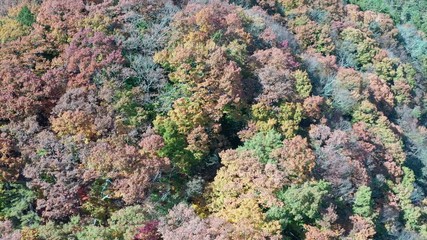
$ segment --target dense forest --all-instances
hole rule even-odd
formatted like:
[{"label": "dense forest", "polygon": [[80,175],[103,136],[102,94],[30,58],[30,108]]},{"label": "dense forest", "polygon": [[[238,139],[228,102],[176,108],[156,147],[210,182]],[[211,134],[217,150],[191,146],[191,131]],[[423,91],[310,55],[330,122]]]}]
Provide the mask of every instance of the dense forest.
[{"label": "dense forest", "polygon": [[347,240],[382,239],[409,240],[427,239],[427,0],[197,0],[181,1],[159,0],[0,0],[0,240],[202,240],[225,239]]}]

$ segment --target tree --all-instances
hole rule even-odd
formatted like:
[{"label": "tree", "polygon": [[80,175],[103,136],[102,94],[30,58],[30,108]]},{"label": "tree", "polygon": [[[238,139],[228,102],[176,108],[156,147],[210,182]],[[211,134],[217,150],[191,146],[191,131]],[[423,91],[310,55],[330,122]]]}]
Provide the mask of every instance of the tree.
[{"label": "tree", "polygon": [[372,98],[373,98],[376,103],[380,109],[389,110],[394,107],[394,95],[389,87],[384,80],[382,80],[378,77],[375,75],[368,75],[369,86],[368,88]]},{"label": "tree", "polygon": [[22,238],[20,231],[16,230],[13,229],[13,225],[11,221],[7,220],[9,221],[1,221],[0,224],[0,233],[1,231],[0,237],[7,240],[18,240]]},{"label": "tree", "polygon": [[10,8],[12,8],[21,2],[20,0],[5,0],[3,5],[1,6],[0,11],[0,15],[3,16],[7,13]]},{"label": "tree", "polygon": [[277,161],[279,167],[284,172],[286,181],[292,183],[302,183],[308,181],[311,177],[311,173],[315,165],[315,156],[313,152],[309,147],[307,140],[299,135],[289,140],[285,140],[282,147],[275,150],[272,154],[273,158]]},{"label": "tree", "polygon": [[299,78],[298,86],[301,92],[303,88],[307,88],[307,81],[302,72],[296,72],[294,77],[292,72],[298,65],[288,49],[271,48],[266,50],[259,50],[254,53],[251,58],[252,58],[256,67],[255,74],[256,72],[263,89],[261,95],[257,97],[259,101],[269,105],[283,101],[292,99],[292,96],[296,95],[295,84],[295,78]]},{"label": "tree", "polygon": [[[295,20],[291,21],[291,27],[297,38],[301,46],[305,49],[316,44],[316,36],[319,31],[320,33],[320,28],[315,21],[312,21],[307,15],[301,14],[301,15],[295,18]],[[296,8],[293,12],[297,12],[302,8]]]},{"label": "tree", "polygon": [[280,129],[283,134],[286,138],[289,138],[294,137],[299,129],[299,125],[303,118],[303,111],[302,104],[297,102],[296,103],[292,102],[286,102],[280,106],[278,121],[280,125]]},{"label": "tree", "polygon": [[123,239],[132,239],[137,231],[138,227],[145,223],[149,215],[147,209],[140,205],[126,207],[117,211],[113,212],[108,220],[108,232],[110,232],[111,236],[116,236],[123,237]]},{"label": "tree", "polygon": [[351,68],[339,68],[336,77],[330,84],[325,86],[324,91],[333,97],[333,105],[338,109],[345,114],[349,114],[354,110],[360,100],[364,98],[363,94],[364,90],[364,80],[359,72]]},{"label": "tree", "polygon": [[370,188],[366,186],[360,186],[355,195],[355,198],[353,206],[353,213],[363,217],[368,218],[372,217],[373,211],[372,207],[373,207],[372,199],[371,198],[372,192]]},{"label": "tree", "polygon": [[421,218],[421,214],[422,216],[421,210],[418,206],[414,206],[411,199],[411,195],[414,190],[414,186],[415,178],[413,171],[406,167],[403,167],[404,175],[401,183],[395,185],[393,190],[399,199],[399,205],[401,206],[403,213],[403,217],[405,221],[405,227],[409,230],[418,230],[422,228],[426,224]]},{"label": "tree", "polygon": [[76,135],[76,139],[84,139],[84,141],[89,141],[98,135],[96,128],[94,124],[94,119],[93,119],[82,111],[66,111],[56,118],[51,120],[52,128],[53,131],[56,132],[59,137],[62,137],[70,135]]},{"label": "tree", "polygon": [[196,158],[191,151],[187,148],[187,144],[185,135],[179,132],[176,123],[167,118],[158,117],[154,122],[154,126],[156,130],[163,138],[165,142],[165,145],[160,151],[161,156],[167,157],[171,159],[171,163],[175,166],[182,172],[187,174],[191,173],[193,167],[197,166],[201,159]]},{"label": "tree", "polygon": [[281,146],[281,136],[277,131],[271,130],[267,132],[260,132],[256,134],[251,138],[245,141],[244,145],[239,149],[253,151],[255,155],[260,159],[261,163],[270,163],[274,162],[270,156],[271,152],[275,150]]},{"label": "tree", "polygon": [[0,43],[3,44],[13,41],[21,37],[28,35],[30,32],[30,28],[27,26],[22,24],[16,20],[12,18],[8,17],[1,17],[0,20]]},{"label": "tree", "polygon": [[118,65],[122,64],[124,60],[121,54],[121,49],[119,45],[112,36],[107,36],[101,32],[93,32],[87,29],[77,32],[73,37],[73,39],[68,47],[64,51],[66,61],[66,71],[69,77],[68,84],[69,87],[91,86],[94,75],[106,67],[114,64]]},{"label": "tree", "polygon": [[[38,6],[37,2],[31,1],[21,1],[15,6],[11,6],[8,10],[6,16],[0,16],[0,43],[4,44],[8,42],[13,41],[19,38],[29,35],[32,30],[33,30],[32,25],[35,21],[35,16],[32,12],[37,12]],[[17,43],[12,43],[13,45]]]},{"label": "tree", "polygon": [[349,234],[349,238],[352,239],[373,239],[376,233],[375,229],[374,224],[372,220],[361,217],[362,216],[354,215],[356,216],[351,216],[350,218],[353,224],[353,228]]},{"label": "tree", "polygon": [[326,110],[326,103],[324,98],[319,96],[312,96],[305,99],[303,105],[304,111],[304,115],[308,117],[316,120],[320,119]]},{"label": "tree", "polygon": [[21,158],[20,153],[16,145],[16,141],[7,133],[0,133],[0,173],[1,173],[0,177],[0,181],[4,181],[8,182],[11,181],[15,181],[18,179],[25,164],[24,160]]},{"label": "tree", "polygon": [[36,213],[33,208],[36,198],[36,193],[32,191],[27,188],[22,184],[16,183],[10,183],[0,182],[0,218],[6,220],[11,221],[15,226],[19,227],[28,226],[34,224],[39,224],[40,219]]},{"label": "tree", "polygon": [[38,239],[47,240],[58,240],[66,238],[72,238],[84,240],[97,239],[112,239],[116,238],[121,239],[133,239],[139,227],[145,223],[149,214],[139,205],[125,207],[117,211],[111,212],[111,215],[105,225],[99,225],[91,224],[82,226],[81,221],[85,219],[79,216],[74,216],[66,223],[55,224],[55,222],[50,221],[43,225],[36,228]]},{"label": "tree", "polygon": [[27,183],[30,189],[41,192],[37,199],[36,208],[45,219],[64,219],[77,212],[80,205],[78,194],[78,190],[83,184],[81,177],[82,172],[78,167],[76,160],[75,144],[66,141],[62,142],[58,141],[53,133],[46,130],[39,133],[34,137],[34,141],[29,150],[24,152],[26,158],[32,159],[30,163],[26,164],[23,173],[24,176],[29,179]]},{"label": "tree", "polygon": [[398,2],[394,4],[390,4],[390,1],[386,1],[358,0],[351,0],[350,3],[359,5],[362,10],[368,10],[390,14],[390,15],[396,23],[409,23],[424,32],[427,30],[426,25],[426,21],[425,17],[422,13],[427,7],[425,3],[423,2],[412,1]]},{"label": "tree", "polygon": [[188,144],[187,149],[192,152],[196,159],[201,159],[206,156],[209,152],[209,136],[206,131],[203,127],[199,126],[199,127],[194,128],[187,137],[187,142]]},{"label": "tree", "polygon": [[[73,0],[64,2],[60,0],[48,0],[42,2],[36,19],[41,28],[37,28],[37,31],[42,31],[46,34],[46,38],[50,41],[54,42],[60,46],[65,43],[66,43],[72,38],[74,34],[78,32],[78,24],[80,20],[82,20],[87,13],[85,10],[85,3],[81,0]],[[48,29],[48,31],[44,31],[43,29]]]},{"label": "tree", "polygon": [[48,114],[53,105],[63,91],[63,83],[60,78],[49,81],[45,78],[40,78],[30,70],[19,66],[10,65],[5,62],[0,64],[0,115],[2,119],[17,120],[34,115],[41,114],[45,115]]},{"label": "tree", "polygon": [[121,198],[128,204],[132,204],[137,202],[141,202],[145,198],[147,194],[146,190],[151,186],[153,179],[163,171],[167,171],[169,164],[169,158],[158,156],[158,151],[163,147],[164,143],[162,137],[153,133],[152,131],[148,131],[145,136],[141,141],[138,147],[126,143],[121,139],[106,139],[93,144],[84,160],[85,167],[95,172],[92,178],[96,179],[102,177],[108,178],[112,183],[111,188],[113,191],[113,196],[107,196],[110,198]]},{"label": "tree", "polygon": [[163,239],[169,239],[171,238],[181,240],[188,239],[193,240],[206,238],[223,239],[233,237],[233,231],[235,231],[234,227],[230,224],[221,219],[210,217],[203,219],[196,215],[195,210],[183,203],[180,203],[172,208],[165,217],[162,218],[158,226],[158,232],[160,232]]},{"label": "tree", "polygon": [[[251,35],[244,27],[244,15],[235,14],[244,10],[239,7],[221,2],[213,2],[208,4],[190,4],[181,12],[177,15],[172,24],[171,32],[172,36],[167,44],[169,47],[155,54],[154,60],[169,71],[168,75],[173,87],[179,88],[183,83],[186,88],[186,94],[173,100],[172,107],[164,116],[158,116],[155,122],[155,128],[165,139],[166,145],[163,151],[183,173],[188,174],[194,169],[209,152],[217,152],[227,146],[227,141],[224,141],[222,126],[233,125],[241,120],[241,112],[246,97],[243,90],[243,81],[241,64],[245,63],[245,55],[250,43]],[[198,136],[204,140],[195,146],[194,135]],[[202,142],[206,143],[206,146],[202,146]]]},{"label": "tree", "polygon": [[32,13],[28,7],[26,5],[22,7],[17,16],[17,21],[23,25],[30,26],[35,22],[35,17],[33,13]]},{"label": "tree", "polygon": [[[368,101],[363,101],[358,108],[353,114],[353,121],[356,122],[360,121],[368,124],[373,132],[381,141],[391,158],[388,164],[395,165],[400,165],[404,162],[406,157],[402,147],[403,144],[401,140],[398,132],[395,125],[393,124],[380,112],[377,109],[373,104]],[[392,175],[401,175],[401,170],[394,170],[389,168]]]},{"label": "tree", "polygon": [[[263,213],[262,208],[267,208],[278,203],[273,193],[283,185],[281,173],[271,164],[263,165],[254,155],[251,151],[240,150],[228,150],[220,154],[222,164],[224,165],[218,172],[214,181],[209,185],[208,196],[209,202],[208,209],[212,212],[213,216],[221,218],[231,223],[239,229],[244,227],[253,234],[248,236],[264,236],[268,235],[273,236],[278,234],[279,227],[277,221],[268,221],[267,215]],[[244,234],[243,228],[241,233]]]},{"label": "tree", "polygon": [[338,54],[344,66],[349,67],[353,67],[357,69],[365,69],[368,65],[372,64],[372,60],[378,52],[378,48],[376,42],[372,39],[367,36],[367,34],[360,30],[352,27],[347,27],[349,28],[344,29],[340,34],[342,41],[338,47]]},{"label": "tree", "polygon": [[427,155],[426,100],[424,76],[427,56],[424,29],[423,3],[412,0],[397,3],[390,0],[350,0],[366,9],[377,9],[391,14],[378,13],[338,0],[191,0],[122,0],[3,0],[0,10],[0,238],[33,240],[170,239],[421,239],[427,237],[427,201],[425,197]]},{"label": "tree", "polygon": [[312,87],[309,77],[307,73],[299,70],[297,70],[296,72],[295,70],[294,76],[296,80],[296,84],[295,87],[297,92],[301,98],[305,98],[309,97],[311,93]]},{"label": "tree", "polygon": [[416,29],[409,25],[402,25],[398,27],[398,28],[404,41],[404,45],[406,50],[415,61],[415,65],[422,73],[426,73],[427,69],[427,53],[425,49],[427,42],[422,36],[421,34],[416,31]]},{"label": "tree", "polygon": [[338,238],[341,235],[340,232],[333,231],[328,229],[327,230],[323,230],[309,225],[306,225],[305,228],[306,232],[305,235],[305,239],[310,240],[326,240]]},{"label": "tree", "polygon": [[341,196],[346,201],[351,201],[352,195],[356,188],[362,185],[367,185],[370,181],[370,175],[368,169],[368,159],[373,153],[373,148],[365,148],[363,142],[359,142],[353,138],[351,133],[340,130],[331,131],[329,127],[321,125],[317,126],[312,126],[309,133],[311,141],[316,152],[316,169],[313,171],[321,178],[331,183],[333,187],[331,192],[337,196]]},{"label": "tree", "polygon": [[303,226],[306,231],[305,235],[306,239],[313,239],[311,240],[320,239],[325,239],[325,240],[338,238],[338,237],[343,235],[344,231],[341,227],[337,222],[338,218],[338,214],[336,212],[336,207],[331,205],[327,208],[322,210],[322,219],[316,222],[316,226],[312,226],[307,224]]},{"label": "tree", "polygon": [[325,85],[330,81],[330,79],[334,78],[338,69],[337,60],[336,56],[332,55],[326,57],[321,55],[322,54],[316,53],[307,52],[302,55],[302,61],[305,66],[308,73],[313,86],[312,90],[316,95],[324,94]]},{"label": "tree", "polygon": [[137,240],[157,240],[161,239],[161,234],[159,233],[157,227],[158,229],[159,222],[157,221],[150,221],[146,223],[145,222],[144,226],[138,229],[138,233],[135,235],[134,239]]},{"label": "tree", "polygon": [[285,232],[289,231],[297,235],[302,235],[302,229],[304,224],[313,223],[318,219],[320,219],[320,209],[322,206],[324,200],[327,196],[330,189],[330,184],[324,181],[317,182],[306,182],[303,184],[295,184],[278,192],[278,197],[283,203],[283,207],[273,208],[266,213],[271,218],[280,221]]}]

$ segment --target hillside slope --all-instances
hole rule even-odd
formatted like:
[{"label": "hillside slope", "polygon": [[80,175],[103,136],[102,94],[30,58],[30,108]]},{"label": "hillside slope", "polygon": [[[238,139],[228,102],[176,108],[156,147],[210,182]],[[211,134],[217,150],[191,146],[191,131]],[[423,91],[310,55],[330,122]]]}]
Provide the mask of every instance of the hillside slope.
[{"label": "hillside slope", "polygon": [[425,1],[395,1],[289,0],[181,1],[123,0],[69,0],[17,1],[8,0],[0,8],[0,239],[50,240],[75,239],[83,240],[106,239],[152,240],[163,239],[427,239],[427,49]]}]

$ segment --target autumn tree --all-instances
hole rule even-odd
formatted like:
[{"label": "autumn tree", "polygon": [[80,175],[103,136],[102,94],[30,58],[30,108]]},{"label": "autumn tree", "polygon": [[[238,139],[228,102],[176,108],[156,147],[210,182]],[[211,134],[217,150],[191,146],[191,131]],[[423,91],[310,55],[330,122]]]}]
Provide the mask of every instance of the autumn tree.
[{"label": "autumn tree", "polygon": [[[289,100],[296,96],[297,92],[301,92],[304,97],[307,93],[302,92],[307,90],[305,85],[311,86],[308,80],[303,78],[305,77],[302,72],[296,72],[296,77],[294,76],[293,71],[298,66],[288,49],[271,48],[267,50],[259,50],[252,56],[255,66],[257,66],[256,72],[262,86],[262,93],[258,96],[258,100],[266,104],[272,104],[281,101]],[[296,91],[295,87],[298,83],[298,88]],[[307,92],[311,92],[309,88]]]},{"label": "autumn tree", "polygon": [[28,185],[32,190],[40,192],[36,202],[36,208],[45,219],[51,219],[55,220],[64,219],[76,213],[80,207],[79,189],[85,184],[82,178],[83,171],[78,168],[78,156],[76,150],[76,144],[69,140],[58,141],[55,135],[49,131],[45,130],[35,134],[30,147],[23,152],[24,157],[32,160],[24,167],[23,175],[28,179]]},{"label": "autumn tree", "polygon": [[43,29],[49,29],[46,32],[46,36],[48,40],[54,42],[59,46],[70,41],[74,34],[78,32],[78,25],[79,21],[87,14],[83,0],[74,0],[65,2],[60,0],[48,0],[42,2],[39,12],[36,19],[38,26],[36,31],[43,31]]},{"label": "autumn tree", "polygon": [[302,183],[308,181],[311,177],[312,171],[315,165],[315,156],[313,152],[309,147],[307,139],[303,139],[301,136],[297,136],[289,140],[285,140],[282,147],[274,151],[272,155],[275,160],[276,158],[278,165],[284,172],[286,181],[293,183]]},{"label": "autumn tree", "polygon": [[[166,149],[170,149],[167,154],[173,162],[176,162],[183,172],[189,172],[189,168],[197,163],[211,151],[225,147],[226,143],[215,144],[221,137],[221,123],[239,121],[239,115],[245,99],[243,92],[242,66],[245,62],[246,53],[253,37],[245,26],[244,10],[236,6],[218,2],[213,2],[207,5],[197,4],[190,4],[181,12],[177,15],[172,25],[173,36],[167,45],[171,46],[156,54],[154,60],[169,71],[169,79],[174,85],[181,84],[188,86],[189,95],[181,97],[175,100],[170,111],[166,115],[157,118],[155,127],[164,137],[166,141]],[[188,145],[191,138],[186,137],[196,128],[204,128],[206,134],[203,138],[209,137],[210,146],[204,147],[200,150]],[[185,156],[185,158],[177,158],[172,156]],[[177,162],[183,159],[184,163]],[[182,146],[179,148],[171,146]],[[183,152],[182,148],[188,150]]]},{"label": "autumn tree", "polygon": [[19,150],[16,145],[16,140],[12,138],[9,134],[5,133],[0,133],[0,163],[1,181],[7,181],[16,180],[20,175],[25,163],[23,159],[21,158]]},{"label": "autumn tree", "polygon": [[210,217],[203,219],[199,217],[191,207],[183,203],[180,203],[172,208],[166,216],[162,218],[158,226],[158,231],[164,239],[174,238],[175,239],[197,239],[209,237],[210,238],[217,238],[219,239],[232,237],[236,237],[239,235],[233,235],[235,228],[229,223],[221,219]]},{"label": "autumn tree", "polygon": [[63,90],[64,82],[59,78],[55,80],[42,77],[41,78],[28,69],[13,65],[11,66],[4,62],[1,64],[0,77],[1,94],[0,99],[0,118],[9,120],[22,119],[33,115],[42,114],[47,115]]},{"label": "autumn tree", "polygon": [[123,58],[121,54],[121,49],[113,37],[109,37],[101,32],[93,32],[89,30],[81,30],[74,35],[70,44],[64,52],[66,61],[66,70],[69,76],[68,85],[70,87],[76,87],[87,86],[92,84],[94,74],[100,71],[105,67],[114,64],[120,65],[123,61]]},{"label": "autumn tree", "polygon": [[374,40],[370,38],[367,34],[360,30],[352,27],[348,27],[340,33],[341,41],[338,51],[338,55],[344,66],[349,67],[353,67],[358,69],[362,69],[367,67],[372,64],[372,60],[379,50]]},{"label": "autumn tree", "polygon": [[358,186],[369,184],[370,178],[367,167],[368,163],[368,156],[372,154],[372,149],[364,148],[361,142],[354,142],[348,133],[341,130],[332,131],[329,127],[320,125],[318,126],[313,126],[310,130],[310,137],[311,141],[314,146],[317,158],[316,161],[316,174],[320,174],[321,178],[329,181],[334,186],[333,193],[343,197],[347,200],[350,200],[351,195]]},{"label": "autumn tree", "polygon": [[138,0],[3,0],[0,9],[0,239],[50,239],[251,239],[423,239],[427,237],[425,186],[427,169],[426,86],[424,77],[427,68],[424,3],[411,0],[396,3],[389,0],[350,0],[348,4],[340,0],[233,0],[229,1],[181,0],[142,1]]},{"label": "autumn tree", "polygon": [[163,138],[151,132],[147,132],[145,136],[141,141],[138,146],[129,145],[118,139],[111,139],[98,142],[94,144],[85,158],[84,163],[86,167],[94,172],[93,178],[104,178],[111,179],[112,183],[111,188],[115,194],[111,198],[122,198],[126,203],[130,204],[142,201],[146,195],[146,191],[155,177],[163,171],[167,170],[169,159],[160,156],[156,153],[163,147]]},{"label": "autumn tree", "polygon": [[279,226],[277,221],[269,221],[266,214],[262,211],[261,207],[266,208],[279,203],[273,193],[283,185],[282,181],[283,177],[273,164],[269,164],[263,165],[250,151],[244,150],[239,151],[233,150],[229,150],[221,153],[221,161],[224,166],[220,169],[211,185],[209,186],[208,195],[210,202],[208,206],[213,215],[232,223],[240,232],[239,236],[264,237],[278,235]]},{"label": "autumn tree", "polygon": [[[30,8],[26,5],[19,4],[19,5],[13,8],[10,8],[7,15],[3,17],[0,17],[0,43],[3,44],[17,39],[21,37],[26,36],[30,33],[32,29],[31,27],[35,20],[34,14],[31,12]],[[29,6],[34,10],[38,7],[35,5]]]},{"label": "autumn tree", "polygon": [[350,217],[351,221],[352,221],[353,227],[350,233],[349,234],[349,238],[352,239],[373,239],[376,233],[374,223],[369,219],[364,218],[360,216],[357,215],[355,216]]}]

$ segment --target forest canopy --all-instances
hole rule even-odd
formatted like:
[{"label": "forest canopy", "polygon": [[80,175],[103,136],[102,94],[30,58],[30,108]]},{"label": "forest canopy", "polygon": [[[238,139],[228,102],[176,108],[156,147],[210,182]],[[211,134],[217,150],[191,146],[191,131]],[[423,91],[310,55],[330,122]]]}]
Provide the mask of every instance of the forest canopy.
[{"label": "forest canopy", "polygon": [[427,14],[427,1],[354,0],[207,0],[3,0],[0,6],[0,240],[96,240],[305,239],[310,240],[427,239]]}]

